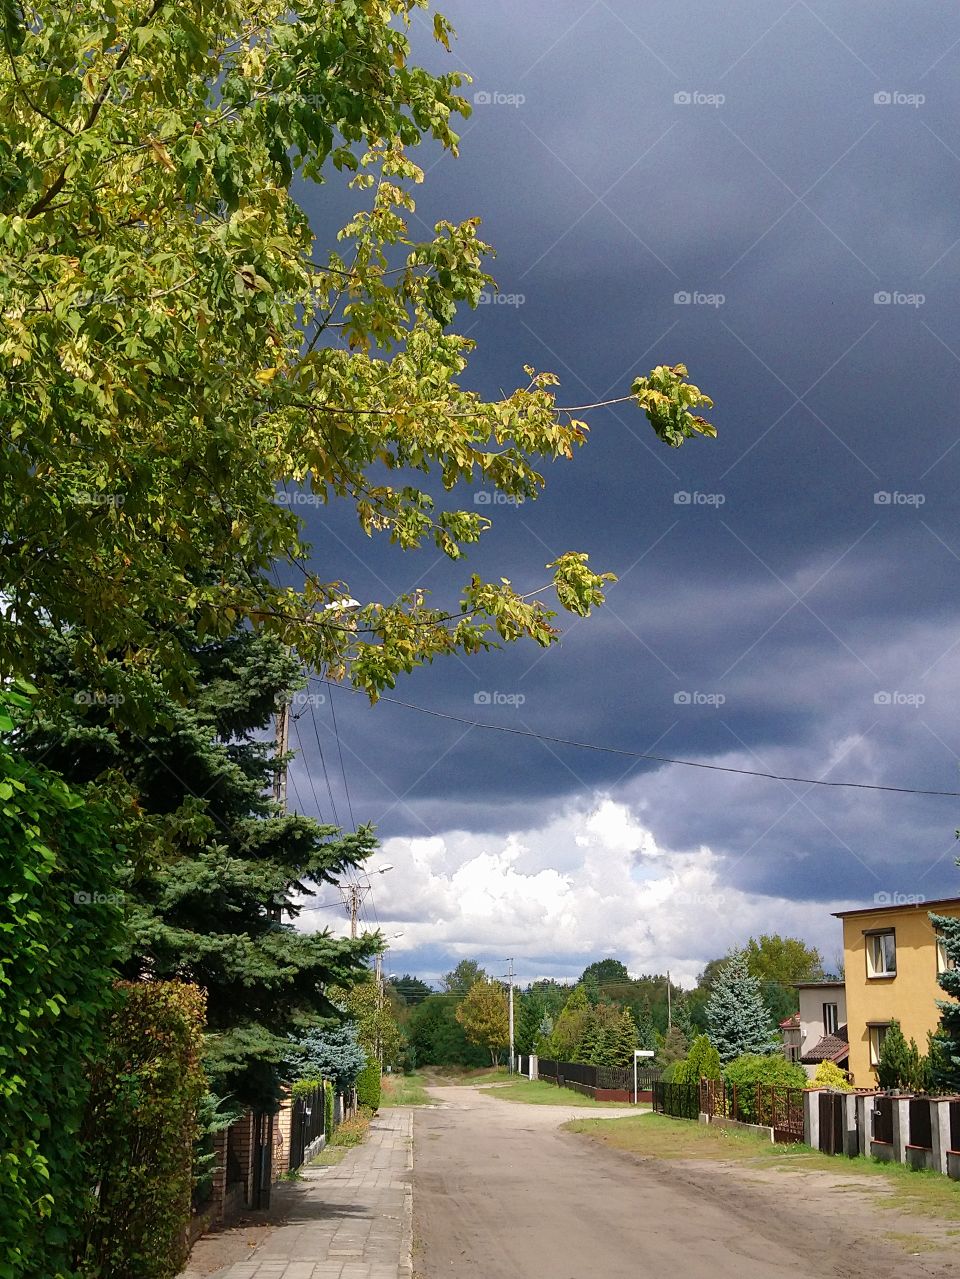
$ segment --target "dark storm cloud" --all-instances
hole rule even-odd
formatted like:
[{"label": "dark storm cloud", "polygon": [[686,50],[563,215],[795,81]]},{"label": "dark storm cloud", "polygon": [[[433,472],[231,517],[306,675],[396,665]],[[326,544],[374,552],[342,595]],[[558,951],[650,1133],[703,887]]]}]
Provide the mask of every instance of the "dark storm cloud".
[{"label": "dark storm cloud", "polygon": [[[921,4],[732,3],[528,3],[443,6],[461,32],[453,61],[475,75],[466,96],[480,95],[457,162],[423,150],[429,177],[418,198],[422,221],[479,214],[499,254],[493,269],[506,300],[461,316],[457,327],[480,343],[467,380],[487,394],[515,385],[525,360],[561,375],[560,403],[576,404],[624,393],[632,376],[661,360],[682,360],[715,401],[720,438],[666,451],[629,405],[590,414],[591,440],[572,464],[548,466],[545,497],[519,508],[487,504],[495,528],[467,564],[533,588],[559,551],[581,548],[621,577],[605,608],[585,624],[565,618],[563,644],[546,654],[528,648],[417,671],[396,695],[460,716],[638,750],[789,773],[958,790],[955,696],[960,665],[956,509],[960,238],[960,15]],[[836,791],[664,768],[467,728],[336,693],[354,808],[387,836],[452,830],[505,831],[546,824],[570,796],[608,790],[627,798],[664,847],[712,847],[736,889],[817,900],[870,898],[876,891],[954,892],[952,801]],[[409,558],[359,535],[348,513],[329,509],[308,514],[319,573],[346,579],[357,598],[380,598],[417,580],[449,603],[466,571],[427,551]],[[344,806],[328,704],[315,710],[332,785]],[[328,802],[311,724],[303,742],[323,807]],[[452,65],[430,49],[419,19],[414,41],[433,67]]]}]

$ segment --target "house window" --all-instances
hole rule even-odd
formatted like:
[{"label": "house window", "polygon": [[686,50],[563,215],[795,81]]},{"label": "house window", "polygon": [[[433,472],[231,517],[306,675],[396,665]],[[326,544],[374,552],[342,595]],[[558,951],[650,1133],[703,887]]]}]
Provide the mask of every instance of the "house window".
[{"label": "house window", "polygon": [[822,1005],[824,1032],[826,1034],[835,1034],[838,1028],[838,1005],[835,1003],[825,1003]]},{"label": "house window", "polygon": [[866,934],[867,974],[872,979],[896,976],[896,953],[895,930]]},{"label": "house window", "polygon": [[868,1026],[869,1038],[870,1065],[875,1068],[879,1065],[880,1055],[885,1037],[889,1028],[889,1024],[876,1024]]},{"label": "house window", "polygon": [[938,934],[937,939],[937,972],[940,973],[956,968],[956,964],[954,960],[949,954],[943,937]]}]

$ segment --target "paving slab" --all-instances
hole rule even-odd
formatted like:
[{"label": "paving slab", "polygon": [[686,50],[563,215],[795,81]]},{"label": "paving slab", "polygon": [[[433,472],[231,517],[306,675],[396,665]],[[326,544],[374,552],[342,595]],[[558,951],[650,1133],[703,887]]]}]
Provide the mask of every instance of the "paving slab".
[{"label": "paving slab", "polygon": [[340,1165],[302,1169],[286,1222],[276,1227],[244,1260],[216,1271],[208,1279],[412,1279],[412,1221],[413,1117],[409,1107],[386,1110],[374,1119],[365,1143],[348,1151]]}]

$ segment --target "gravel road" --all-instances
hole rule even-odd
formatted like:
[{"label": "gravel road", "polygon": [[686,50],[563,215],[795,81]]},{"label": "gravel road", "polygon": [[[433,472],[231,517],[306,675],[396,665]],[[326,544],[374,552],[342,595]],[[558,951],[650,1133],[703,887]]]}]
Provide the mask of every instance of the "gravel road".
[{"label": "gravel road", "polygon": [[701,1279],[766,1279],[802,1275],[804,1279],[942,1279],[960,1273],[942,1225],[936,1238],[913,1242],[918,1220],[878,1206],[870,1188],[825,1174],[798,1174],[689,1161],[642,1159],[612,1151],[560,1127],[567,1119],[620,1113],[508,1102],[467,1087],[430,1088],[440,1106],[415,1111],[414,1226],[416,1279]]}]

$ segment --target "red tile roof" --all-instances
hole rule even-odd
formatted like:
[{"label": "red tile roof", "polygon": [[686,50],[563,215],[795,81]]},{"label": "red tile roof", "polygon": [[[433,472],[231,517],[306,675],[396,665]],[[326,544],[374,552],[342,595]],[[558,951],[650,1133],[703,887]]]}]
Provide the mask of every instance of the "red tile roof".
[{"label": "red tile roof", "polygon": [[834,1033],[823,1036],[819,1042],[801,1056],[801,1062],[811,1064],[815,1064],[825,1060],[839,1062],[848,1057],[849,1050],[847,1026],[843,1025]]}]

